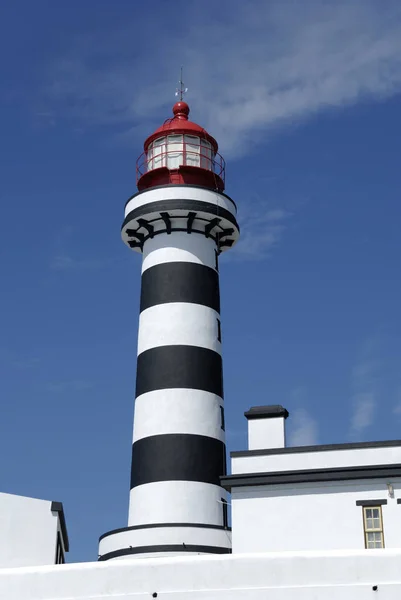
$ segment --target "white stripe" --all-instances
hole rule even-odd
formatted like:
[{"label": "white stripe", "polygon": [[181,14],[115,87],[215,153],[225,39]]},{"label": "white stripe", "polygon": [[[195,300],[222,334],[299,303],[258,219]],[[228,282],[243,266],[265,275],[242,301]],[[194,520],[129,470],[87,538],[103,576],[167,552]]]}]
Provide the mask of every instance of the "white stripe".
[{"label": "white stripe", "polygon": [[221,353],[221,344],[218,338],[218,314],[214,309],[198,304],[178,302],[176,303],[166,303],[150,307],[142,312],[139,319],[138,344],[138,354],[151,348],[172,345],[187,345],[205,348]]},{"label": "white stripe", "polygon": [[149,268],[158,264],[172,262],[191,262],[215,268],[216,260],[215,256],[216,245],[212,238],[206,238],[202,235],[194,234],[189,235],[185,232],[174,232],[169,235],[165,234],[157,235],[153,239],[149,239],[144,243],[143,253],[142,272]]},{"label": "white stripe", "polygon": [[151,189],[136,196],[129,201],[125,208],[125,217],[133,210],[141,206],[144,206],[150,203],[158,201],[164,201],[182,199],[200,201],[213,204],[229,211],[232,215],[236,216],[236,209],[234,204],[225,196],[215,191],[206,189],[184,186],[186,187],[165,187],[157,189]]},{"label": "white stripe", "polygon": [[163,481],[140,485],[132,489],[130,493],[129,526],[150,523],[163,523],[178,522],[205,523],[223,525],[223,511],[221,499],[227,497],[225,490],[219,486],[206,483],[186,481]]},{"label": "white stripe", "polygon": [[190,434],[201,435],[216,438],[225,443],[225,433],[221,426],[221,407],[223,403],[223,399],[213,393],[192,389],[165,389],[148,392],[137,397],[135,401],[135,413],[133,433],[133,442],[146,437],[164,434]]}]

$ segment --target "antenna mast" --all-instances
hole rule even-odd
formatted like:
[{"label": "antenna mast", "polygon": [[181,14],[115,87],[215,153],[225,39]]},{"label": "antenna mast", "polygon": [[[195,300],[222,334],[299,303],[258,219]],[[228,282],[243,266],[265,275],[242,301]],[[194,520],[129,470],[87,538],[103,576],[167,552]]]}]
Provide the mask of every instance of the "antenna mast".
[{"label": "antenna mast", "polygon": [[183,101],[183,98],[189,89],[184,86],[183,77],[183,68],[181,65],[180,73],[179,88],[176,89],[175,95],[177,98],[178,96],[180,101]]}]

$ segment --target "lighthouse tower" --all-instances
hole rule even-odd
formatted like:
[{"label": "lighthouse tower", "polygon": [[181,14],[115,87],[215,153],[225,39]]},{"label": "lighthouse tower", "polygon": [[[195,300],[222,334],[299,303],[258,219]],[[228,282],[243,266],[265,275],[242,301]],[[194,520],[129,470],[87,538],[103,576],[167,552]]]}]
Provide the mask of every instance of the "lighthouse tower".
[{"label": "lighthouse tower", "polygon": [[222,366],[222,343],[219,288],[219,255],[233,246],[239,235],[235,203],[224,192],[225,165],[216,141],[206,130],[189,120],[189,105],[181,100],[173,106],[173,116],[144,141],[144,152],[137,161],[137,193],[127,201],[121,236],[128,247],[142,255],[142,268],[129,513],[128,527],[105,533],[100,539],[99,561],[127,557],[171,556],[184,554],[227,553],[231,552],[231,539],[227,521],[226,491],[220,486],[220,477],[226,474],[226,458]]}]

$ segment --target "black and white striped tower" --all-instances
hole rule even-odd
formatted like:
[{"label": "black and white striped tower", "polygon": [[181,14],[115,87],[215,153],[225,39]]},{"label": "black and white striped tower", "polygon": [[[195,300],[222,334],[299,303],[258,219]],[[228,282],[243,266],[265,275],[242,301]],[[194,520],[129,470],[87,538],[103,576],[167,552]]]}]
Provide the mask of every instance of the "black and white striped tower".
[{"label": "black and white striped tower", "polygon": [[226,492],[220,485],[220,477],[226,473],[218,256],[236,243],[239,235],[235,204],[224,192],[224,161],[218,153],[218,143],[203,128],[188,120],[189,106],[181,100],[173,108],[173,116],[145,141],[144,152],[137,162],[137,193],[126,203],[122,234],[124,243],[143,256],[137,359],[136,393],[133,438],[130,502],[128,527],[106,533],[100,539],[99,555],[101,560],[131,556],[142,557],[231,552],[231,537],[227,522]]}]

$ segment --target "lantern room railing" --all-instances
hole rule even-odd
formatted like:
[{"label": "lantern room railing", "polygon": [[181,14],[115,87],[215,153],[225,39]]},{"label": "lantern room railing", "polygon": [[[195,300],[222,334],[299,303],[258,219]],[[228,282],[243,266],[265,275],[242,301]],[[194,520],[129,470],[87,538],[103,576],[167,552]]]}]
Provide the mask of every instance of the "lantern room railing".
[{"label": "lantern room railing", "polygon": [[210,171],[220,178],[224,184],[225,178],[225,162],[223,157],[218,153],[214,153],[212,149],[200,145],[194,150],[194,144],[184,141],[180,141],[176,143],[169,141],[168,144],[163,144],[159,146],[155,146],[142,154],[138,157],[136,165],[136,175],[137,183],[144,174],[159,168],[167,167],[170,170],[177,170],[183,166],[194,167]]}]

